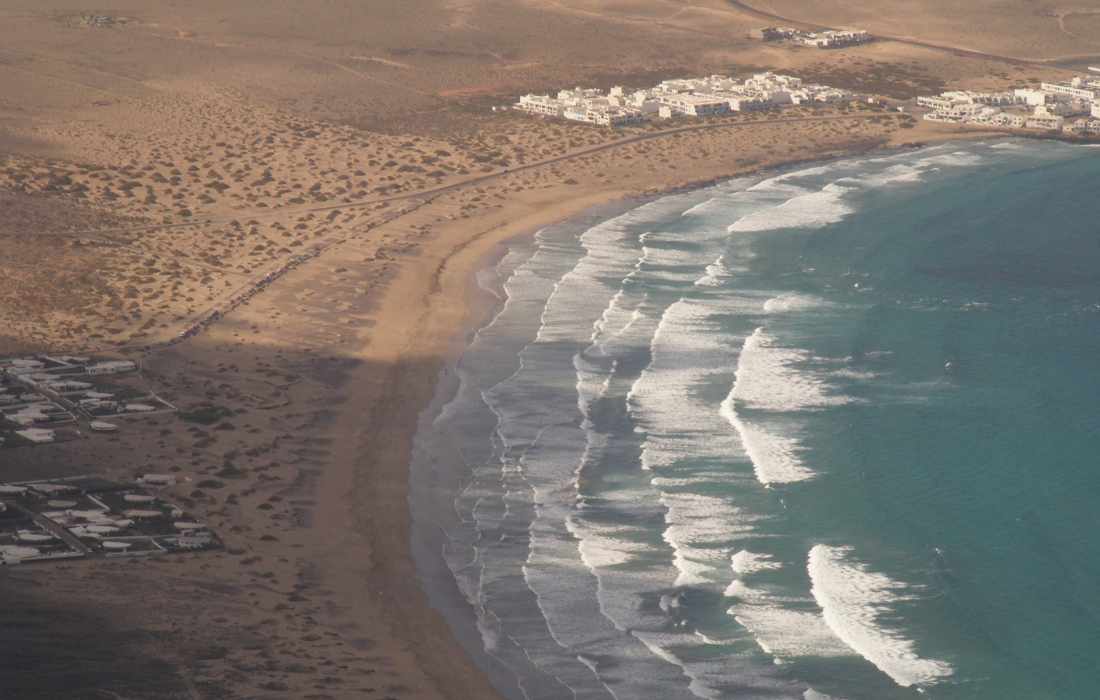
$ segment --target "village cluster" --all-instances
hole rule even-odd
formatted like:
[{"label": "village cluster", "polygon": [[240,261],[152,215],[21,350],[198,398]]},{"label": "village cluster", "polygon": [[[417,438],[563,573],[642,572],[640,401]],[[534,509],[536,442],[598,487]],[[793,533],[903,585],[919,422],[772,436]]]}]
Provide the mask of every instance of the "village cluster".
[{"label": "village cluster", "polygon": [[821,49],[829,49],[840,48],[867,43],[873,40],[872,34],[864,30],[830,30],[814,32],[788,27],[766,27],[750,31],[749,37],[766,41],[785,41]]},{"label": "village cluster", "polygon": [[115,432],[118,426],[103,419],[130,414],[145,414],[175,410],[169,403],[123,379],[125,375],[137,375],[139,367],[134,361],[99,359],[88,357],[39,355],[32,357],[0,359],[0,448],[49,443],[78,435],[80,422],[86,422],[89,430],[97,432]]},{"label": "village cluster", "polygon": [[598,89],[578,87],[559,91],[556,96],[528,94],[521,97],[513,109],[529,113],[606,126],[620,126],[639,123],[652,119],[668,119],[680,116],[698,117],[768,109],[793,105],[837,103],[851,99],[852,95],[846,91],[822,85],[806,83],[796,77],[763,71],[741,82],[721,74],[700,78],[666,80],[651,88],[629,91],[620,86],[613,87],[606,93]]},{"label": "village cluster", "polygon": [[176,479],[170,475],[147,474],[133,484],[120,484],[93,477],[83,477],[0,484],[0,565],[89,557],[145,556],[167,552],[206,550],[220,547],[221,543],[213,532],[181,509],[157,495],[157,489],[174,484]]},{"label": "village cluster", "polygon": [[918,97],[917,104],[931,111],[924,115],[924,120],[1014,129],[1026,129],[1058,132],[1074,135],[1100,135],[1100,76],[1083,76],[1074,78],[1069,82],[1044,82],[1037,88],[1033,87],[1017,89],[1010,92],[949,91],[936,96]]}]

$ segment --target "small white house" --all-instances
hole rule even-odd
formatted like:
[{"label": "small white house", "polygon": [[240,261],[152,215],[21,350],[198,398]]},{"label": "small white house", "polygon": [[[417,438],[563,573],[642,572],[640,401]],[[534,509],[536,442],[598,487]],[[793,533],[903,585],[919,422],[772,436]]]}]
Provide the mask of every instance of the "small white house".
[{"label": "small white house", "polygon": [[127,360],[119,360],[117,361],[105,361],[92,364],[86,367],[86,373],[90,375],[96,375],[115,374],[128,372],[137,370],[137,366],[135,362]]}]

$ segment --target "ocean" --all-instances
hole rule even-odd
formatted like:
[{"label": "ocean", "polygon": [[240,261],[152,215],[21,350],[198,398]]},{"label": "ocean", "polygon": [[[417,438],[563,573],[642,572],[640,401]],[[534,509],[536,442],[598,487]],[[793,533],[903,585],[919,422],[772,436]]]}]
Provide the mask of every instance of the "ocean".
[{"label": "ocean", "polygon": [[652,700],[703,698],[890,699],[1092,699],[1100,691],[1100,150],[1065,143],[1007,140],[944,145],[802,165],[654,199],[544,229],[517,243],[479,281],[500,303],[490,321],[476,332],[421,423],[412,470],[414,549],[429,595],[508,696],[527,699]]}]

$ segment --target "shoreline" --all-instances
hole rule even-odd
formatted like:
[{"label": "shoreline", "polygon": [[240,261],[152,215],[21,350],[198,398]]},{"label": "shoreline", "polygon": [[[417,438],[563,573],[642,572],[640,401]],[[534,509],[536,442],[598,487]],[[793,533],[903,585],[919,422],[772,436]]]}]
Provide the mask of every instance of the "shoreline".
[{"label": "shoreline", "polygon": [[[218,605],[185,620],[159,609],[135,611],[118,630],[183,624],[199,649],[232,619],[247,630],[264,628],[273,652],[244,647],[221,661],[194,663],[186,652],[170,656],[181,683],[222,684],[244,694],[269,690],[265,677],[240,674],[270,653],[287,654],[288,670],[277,681],[299,697],[324,684],[331,698],[362,697],[352,686],[331,687],[326,665],[294,666],[291,649],[333,663],[362,675],[361,687],[406,700],[502,698],[508,683],[463,635],[437,606],[416,562],[410,469],[416,433],[448,374],[495,301],[478,286],[478,272],[503,253],[508,243],[545,227],[605,207],[632,208],[645,201],[776,168],[959,139],[955,133],[919,130],[874,135],[839,132],[806,131],[817,138],[798,147],[773,145],[779,129],[742,137],[673,137],[649,151],[637,146],[531,174],[507,174],[488,187],[445,195],[423,207],[354,232],[192,339],[149,353],[151,375],[182,405],[216,401],[237,409],[246,430],[223,434],[212,450],[208,438],[178,429],[167,439],[154,427],[126,432],[118,445],[101,439],[80,447],[101,452],[109,473],[121,474],[144,468],[146,459],[177,460],[191,453],[190,471],[214,475],[224,454],[238,457],[247,475],[202,498],[207,521],[231,540],[226,555],[194,559],[168,580],[162,567],[133,570],[122,580],[116,566],[79,566],[89,583],[77,590],[58,581],[42,594],[50,599],[129,611],[124,602],[147,585],[171,580],[179,591],[190,591],[205,581],[222,587]],[[273,384],[264,380],[274,366],[285,376]],[[27,470],[49,453],[28,454]],[[39,578],[29,568],[11,583]],[[457,587],[449,571],[443,583]]]},{"label": "shoreline", "polygon": [[[121,403],[150,393],[175,411],[116,416],[110,433],[60,423],[53,445],[25,445],[12,419],[0,426],[3,483],[85,475],[125,485],[148,473],[174,476],[157,494],[214,532],[224,548],[137,558],[87,557],[31,566],[0,566],[0,598],[9,601],[0,688],[27,700],[77,694],[163,700],[546,700],[604,692],[645,699],[665,697],[681,678],[653,668],[654,640],[624,648],[615,636],[663,626],[648,608],[701,610],[719,637],[736,628],[719,611],[661,595],[644,581],[623,590],[602,569],[600,519],[618,512],[571,513],[570,495],[602,494],[608,473],[634,484],[633,453],[573,449],[630,422],[653,433],[669,396],[659,355],[694,333],[684,316],[707,291],[679,285],[704,260],[708,282],[724,283],[722,262],[746,245],[762,256],[788,241],[739,240],[737,231],[829,218],[864,195],[841,182],[818,198],[786,200],[782,184],[816,186],[832,172],[852,175],[863,191],[917,170],[934,185],[968,153],[1003,147],[1006,160],[1033,140],[1098,147],[1063,132],[1021,132],[922,119],[912,100],[949,89],[988,92],[1066,80],[1084,70],[1012,58],[1019,50],[1058,57],[1087,55],[1088,16],[1062,12],[1054,19],[1009,6],[990,23],[988,8],[966,8],[970,31],[944,24],[936,7],[888,7],[876,21],[884,36],[911,29],[921,36],[825,52],[756,40],[754,12],[718,1],[671,8],[655,0],[626,3],[532,2],[505,9],[484,3],[397,4],[380,14],[361,7],[227,4],[217,10],[160,3],[85,12],[60,4],[9,14],[8,104],[0,104],[0,233],[6,236],[0,354],[140,358],[139,372],[94,384]],[[844,91],[846,98],[608,127],[514,109],[518,97],[581,84],[629,89],[726,73],[738,81],[763,70]],[[665,520],[686,525],[663,536],[652,560],[679,584],[692,558],[690,513],[713,525],[725,516],[712,508],[676,511],[666,496],[635,535],[648,541]],[[577,345],[593,338],[618,359],[598,407]],[[853,221],[851,243],[836,254],[859,256],[901,219],[892,195],[883,191],[876,231]],[[625,399],[647,332],[649,337],[653,404]],[[728,387],[709,384],[692,429],[725,435],[708,404]],[[732,226],[757,201],[793,202],[786,210]],[[983,189],[984,169],[943,190],[967,205],[966,184]],[[753,683],[733,662],[720,667],[737,696]],[[664,452],[685,463],[704,453],[703,440]],[[815,20],[841,27],[845,9],[817,8]],[[1058,255],[1024,237],[1024,261]],[[569,340],[558,355],[531,344],[532,338]],[[0,541],[17,542],[22,524],[8,517]],[[748,507],[755,493],[729,492],[729,505]],[[626,433],[613,449],[649,449]],[[669,493],[662,482],[622,499]],[[0,399],[25,399],[10,377]],[[809,539],[829,531],[805,517]],[[676,205],[715,199],[689,214]],[[988,53],[952,50],[974,40]],[[906,235],[887,254],[920,242]],[[723,372],[733,357],[708,357]],[[642,617],[618,614],[635,601]],[[587,228],[626,214],[579,240]],[[730,576],[720,561],[712,580]]]},{"label": "shoreline", "polygon": [[[522,699],[524,695],[514,671],[484,649],[483,637],[478,633],[478,620],[442,555],[449,532],[433,521],[418,522],[416,501],[422,514],[432,512],[432,507],[453,509],[453,502],[431,503],[436,489],[413,488],[411,482],[416,478],[430,479],[439,478],[432,467],[430,455],[422,454],[422,436],[458,393],[460,381],[458,367],[466,350],[479,332],[493,321],[508,300],[503,285],[507,278],[497,275],[497,268],[516,241],[532,238],[550,226],[585,226],[614,217],[666,194],[621,196],[586,207],[563,218],[551,220],[494,241],[472,268],[467,295],[468,318],[454,335],[455,349],[440,370],[432,399],[421,413],[414,435],[409,465],[411,522],[410,545],[419,583],[432,607],[440,613],[462,651],[489,677],[494,686],[504,697]],[[491,271],[494,276],[493,283],[501,286],[491,289],[481,283],[481,273]],[[461,480],[455,480],[451,488],[457,489]],[[445,490],[446,495],[453,499],[454,491]],[[696,186],[676,188],[686,191]]]},{"label": "shoreline", "polygon": [[[460,634],[430,602],[414,560],[409,472],[415,436],[425,409],[431,406],[444,373],[459,357],[468,334],[491,308],[477,284],[476,273],[512,240],[600,205],[629,198],[632,193],[618,189],[579,196],[551,207],[547,202],[515,220],[488,222],[458,242],[441,235],[400,269],[377,306],[376,324],[397,332],[393,343],[368,342],[344,386],[351,398],[332,427],[332,434],[358,437],[342,441],[333,460],[351,468],[327,470],[318,484],[317,502],[343,506],[319,509],[314,528],[328,536],[346,535],[327,546],[320,563],[324,584],[349,605],[331,623],[361,626],[382,620],[402,646],[410,652],[432,685],[431,698],[504,698],[490,682],[492,674],[456,639]],[[348,568],[348,550],[366,553],[367,565]],[[381,445],[374,442],[377,435],[387,436]]]},{"label": "shoreline", "polygon": [[418,467],[415,454],[421,431],[427,429],[457,389],[457,366],[470,339],[493,318],[505,300],[494,296],[478,284],[478,273],[496,266],[512,241],[535,235],[542,228],[586,219],[605,220],[615,214],[598,215],[599,211],[627,211],[647,202],[678,193],[706,188],[735,178],[867,154],[889,154],[913,150],[949,141],[969,141],[1004,138],[1000,135],[975,134],[962,138],[944,138],[855,148],[751,168],[663,188],[651,188],[641,193],[611,190],[572,199],[508,226],[499,226],[482,231],[454,247],[451,254],[441,260],[438,267],[439,291],[463,289],[461,297],[454,299],[462,308],[451,312],[454,323],[449,332],[444,328],[435,328],[446,348],[435,372],[432,392],[417,415],[405,461],[409,532],[408,547],[421,596],[450,636],[451,640],[488,679],[495,679],[494,688],[501,698],[523,697],[504,692],[499,685],[513,680],[502,663],[484,650],[477,628],[477,619],[439,552],[425,545],[440,545],[446,533],[417,533],[412,507],[413,490],[410,485]]}]

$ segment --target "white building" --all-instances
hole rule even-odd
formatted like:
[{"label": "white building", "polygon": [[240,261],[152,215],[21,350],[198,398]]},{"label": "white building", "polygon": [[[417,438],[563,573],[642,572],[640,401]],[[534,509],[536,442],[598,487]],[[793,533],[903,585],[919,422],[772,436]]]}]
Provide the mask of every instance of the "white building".
[{"label": "white building", "polygon": [[534,114],[559,117],[563,115],[564,105],[555,99],[551,98],[547,95],[539,95],[529,94],[520,97],[518,102],[513,106],[518,110]]},{"label": "white building", "polygon": [[1092,103],[1091,108],[1091,115],[1093,118],[1100,119],[1100,99],[1097,99]]},{"label": "white building", "polygon": [[1043,110],[1050,115],[1068,116],[1077,115],[1088,115],[1092,103],[1083,101],[1077,98],[1057,101],[1044,105],[1036,107],[1036,110]]},{"label": "white building", "polygon": [[608,110],[596,111],[593,116],[593,123],[605,126],[623,126],[644,121],[644,115],[640,110],[624,108],[619,109],[613,108]]},{"label": "white building", "polygon": [[1027,119],[1024,115],[1005,112],[1001,112],[990,119],[990,123],[995,126],[1013,129],[1020,129],[1025,128]]},{"label": "white building", "polygon": [[60,378],[46,383],[49,389],[60,392],[82,391],[93,387],[91,383]]},{"label": "white building", "polygon": [[104,361],[86,366],[86,373],[90,375],[115,374],[128,372],[137,370],[137,366],[135,362],[127,360],[122,360],[118,361]]},{"label": "white building", "polygon": [[1029,106],[1036,106],[1045,104],[1049,101],[1053,101],[1052,97],[1046,90],[1026,88],[1024,89],[1018,89],[1014,90],[1014,94],[1019,98],[1023,100],[1023,103]]},{"label": "white building", "polygon": [[[1086,78],[1074,78],[1070,83],[1042,83],[1039,89],[1031,88],[1016,89],[1012,92],[984,93],[965,91],[949,91],[937,96],[918,97],[918,104],[931,110],[924,118],[933,121],[977,124],[1016,129],[1023,128],[1050,131],[1065,131],[1075,133],[1088,133],[1088,122],[1079,120],[1066,127],[1066,117],[1099,113],[1097,106],[1100,102],[1100,81]],[[1032,114],[1027,114],[1020,110],[1012,110],[1017,107],[1032,107]],[[1083,95],[1099,95],[1085,102]]]},{"label": "white building", "polygon": [[659,117],[665,119],[680,115],[697,117],[724,114],[734,111],[749,111],[790,104],[828,103],[850,99],[851,93],[821,85],[805,84],[797,77],[763,71],[742,82],[723,75],[666,80],[651,88],[631,91],[621,86],[614,86],[605,95],[600,90],[580,88],[559,91],[555,96],[530,94],[521,96],[513,107],[518,111],[599,125],[621,126],[640,122],[648,118]]},{"label": "white building", "polygon": [[728,98],[728,103],[731,110],[736,112],[765,110],[772,105],[767,99],[757,96],[736,96]]},{"label": "white building", "polygon": [[1100,120],[1080,118],[1071,123],[1067,123],[1063,128],[1064,133],[1075,136],[1089,136],[1100,135]]},{"label": "white building", "polygon": [[953,100],[943,95],[937,95],[933,96],[917,96],[917,105],[936,111],[948,108],[953,102]]},{"label": "white building", "polygon": [[1037,114],[1027,118],[1026,123],[1026,128],[1039,130],[1062,131],[1065,120],[1063,116],[1052,116]]},{"label": "white building", "polygon": [[800,30],[789,27],[766,27],[752,30],[748,33],[750,37],[766,41],[774,41],[795,39],[803,34]]},{"label": "white building", "polygon": [[55,438],[55,434],[53,430],[34,428],[27,428],[15,431],[15,434],[35,444],[45,444],[54,442]]},{"label": "white building", "polygon": [[716,96],[703,94],[675,94],[662,97],[660,101],[672,108],[674,113],[692,116],[706,116],[724,114],[730,112],[730,105],[728,100]]},{"label": "white building", "polygon": [[918,104],[946,101],[948,103],[967,103],[997,106],[1007,106],[1024,103],[1023,97],[1011,92],[997,92],[987,93],[971,91],[947,91],[936,97],[929,98],[919,97]]},{"label": "white building", "polygon": [[1050,94],[1076,98],[1091,101],[1100,96],[1100,90],[1081,78],[1075,78],[1069,83],[1051,83],[1047,82],[1041,83],[1041,89],[1045,92]]},{"label": "white building", "polygon": [[816,33],[805,34],[802,40],[803,44],[823,49],[837,48],[871,42],[871,35],[866,30],[833,30]]}]

